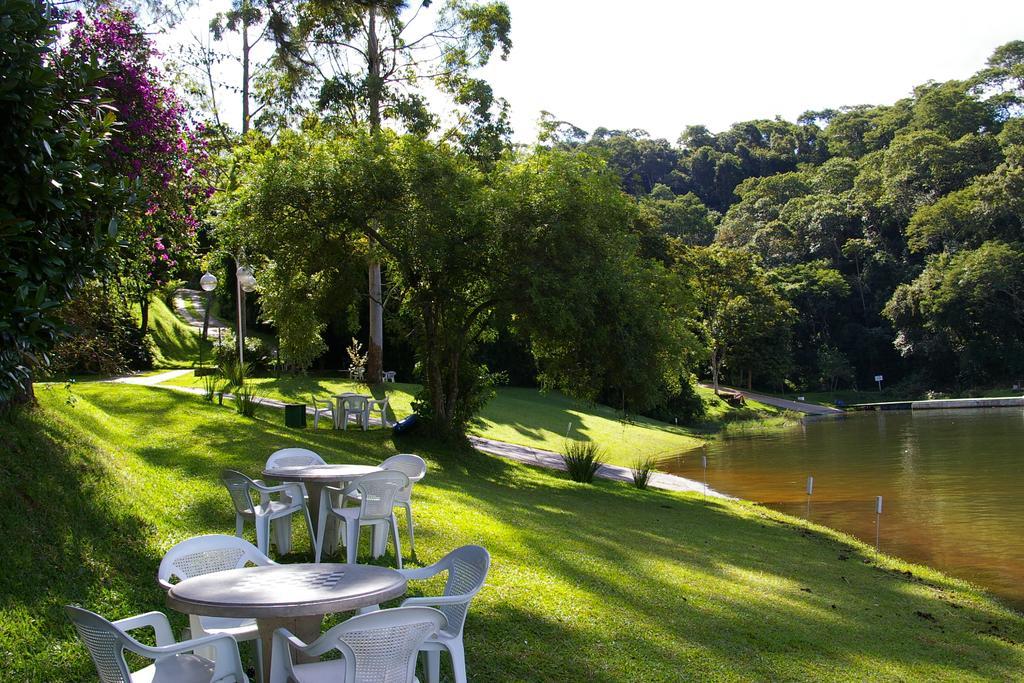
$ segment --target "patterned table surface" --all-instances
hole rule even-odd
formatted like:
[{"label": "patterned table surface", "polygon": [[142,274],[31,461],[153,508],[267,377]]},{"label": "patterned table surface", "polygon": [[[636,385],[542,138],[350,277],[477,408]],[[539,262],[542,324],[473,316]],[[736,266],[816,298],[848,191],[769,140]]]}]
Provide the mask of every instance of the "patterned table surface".
[{"label": "patterned table surface", "polygon": [[322,481],[327,482],[348,481],[373,472],[382,471],[379,466],[346,464],[323,464],[319,465],[287,466],[269,468],[262,470],[262,477],[284,481]]},{"label": "patterned table surface", "polygon": [[406,590],[406,579],[394,569],[367,565],[322,563],[318,564],[280,564],[223,571],[190,578],[172,587],[166,596],[169,607],[184,613],[211,616],[251,618],[290,617],[320,615],[358,609],[401,596]]}]

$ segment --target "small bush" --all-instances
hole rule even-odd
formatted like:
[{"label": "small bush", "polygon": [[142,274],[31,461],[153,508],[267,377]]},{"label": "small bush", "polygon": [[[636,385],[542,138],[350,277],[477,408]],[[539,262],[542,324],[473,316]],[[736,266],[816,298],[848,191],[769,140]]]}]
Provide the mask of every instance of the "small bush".
[{"label": "small bush", "polygon": [[630,467],[634,486],[639,489],[644,489],[648,488],[650,480],[654,474],[655,468],[655,460],[651,457],[638,457]]},{"label": "small bush", "polygon": [[219,369],[220,373],[226,381],[226,389],[236,388],[240,388],[244,386],[246,378],[251,375],[251,365],[241,363],[235,358],[227,358],[221,361],[219,365]]},{"label": "small bush", "polygon": [[217,386],[219,382],[217,375],[210,374],[203,377],[203,388],[204,392],[203,396],[206,401],[212,402],[215,394],[217,393]]},{"label": "small bush", "polygon": [[244,417],[254,417],[257,409],[262,400],[256,396],[255,390],[244,386],[238,388],[234,394],[234,398],[237,412]]},{"label": "small bush", "polygon": [[574,481],[585,483],[591,483],[598,469],[604,464],[601,458],[601,451],[595,443],[574,441],[567,443],[561,455],[570,478]]}]

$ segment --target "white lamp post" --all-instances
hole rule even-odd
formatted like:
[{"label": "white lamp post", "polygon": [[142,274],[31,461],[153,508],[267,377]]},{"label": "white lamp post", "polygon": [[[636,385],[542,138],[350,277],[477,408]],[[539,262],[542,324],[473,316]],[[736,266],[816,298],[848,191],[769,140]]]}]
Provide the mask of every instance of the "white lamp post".
[{"label": "white lamp post", "polygon": [[212,293],[216,288],[219,280],[211,273],[207,271],[200,279],[200,285],[202,290],[208,293],[205,310],[202,340],[200,342],[200,367],[203,367],[203,346],[207,338],[208,327],[212,297]]},{"label": "white lamp post", "polygon": [[[255,291],[257,283],[252,271],[248,267],[239,265],[236,270],[237,294],[237,338],[239,362],[244,363],[244,293]],[[211,292],[217,287],[218,279],[212,273],[208,272],[200,278],[200,287],[207,292]],[[209,302],[206,309],[209,313]],[[236,265],[239,260],[236,256]]]}]

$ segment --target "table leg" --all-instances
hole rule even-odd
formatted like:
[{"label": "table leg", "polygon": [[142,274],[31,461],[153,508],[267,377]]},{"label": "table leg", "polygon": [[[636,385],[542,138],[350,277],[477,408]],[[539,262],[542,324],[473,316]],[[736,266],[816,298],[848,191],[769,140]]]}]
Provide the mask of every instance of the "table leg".
[{"label": "table leg", "polygon": [[[257,619],[257,624],[262,650],[262,683],[269,683],[271,677],[273,634],[279,628],[285,628],[308,645],[319,637],[321,633],[322,615],[298,617],[279,617]],[[304,663],[317,660],[305,656],[292,650],[293,662]]]},{"label": "table leg", "polygon": [[[323,539],[322,560],[333,555],[338,549],[339,521],[336,517],[332,516],[328,518],[325,533],[325,538]],[[321,497],[324,484],[308,481],[305,484],[309,498],[309,510],[315,533],[318,528]],[[335,499],[334,504],[340,504]]]}]

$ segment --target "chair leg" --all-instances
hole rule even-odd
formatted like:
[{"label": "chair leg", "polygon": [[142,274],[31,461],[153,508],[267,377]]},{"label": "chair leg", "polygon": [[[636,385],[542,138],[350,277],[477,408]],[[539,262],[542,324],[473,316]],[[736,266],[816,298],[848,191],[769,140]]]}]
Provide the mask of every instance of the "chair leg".
[{"label": "chair leg", "polygon": [[314,531],[309,510],[308,506],[304,504],[302,509],[307,525],[307,529],[309,534],[311,545],[315,544],[316,535],[314,535]]},{"label": "chair leg", "polygon": [[345,519],[346,535],[346,562],[350,564],[355,564],[357,560],[360,531],[361,526],[358,520],[353,520]]},{"label": "chair leg", "polygon": [[269,555],[270,519],[265,516],[257,516],[255,522],[257,541],[257,548],[265,555]]},{"label": "chair leg", "polygon": [[394,543],[397,566],[398,570],[403,568],[403,563],[400,540],[397,527],[397,520],[395,515],[392,511],[391,520],[391,526],[394,539]]},{"label": "chair leg", "polygon": [[318,412],[315,408],[314,413],[314,430],[318,430],[318,422],[320,415],[319,410]]},{"label": "chair leg", "polygon": [[263,671],[262,641],[258,636],[254,641],[256,679],[259,681],[266,680]]},{"label": "chair leg", "polygon": [[440,652],[436,650],[429,650],[425,652],[427,662],[426,671],[427,683],[439,683],[440,677]]},{"label": "chair leg", "polygon": [[244,533],[244,525],[245,519],[240,515],[236,514],[236,528],[235,535],[240,538],[242,538]]},{"label": "chair leg", "polygon": [[[321,506],[319,513],[318,522],[317,533],[314,539],[315,559],[315,563],[320,563],[323,543],[326,533],[327,517],[330,512],[325,506]],[[307,515],[308,518],[308,510]]]},{"label": "chair leg", "polygon": [[445,643],[451,656],[455,683],[467,683],[467,674],[465,662],[465,655],[463,643],[461,636]]},{"label": "chair leg", "polygon": [[407,503],[402,507],[405,507],[410,547],[410,551],[411,557],[415,557],[414,531],[411,507],[411,503]]}]

